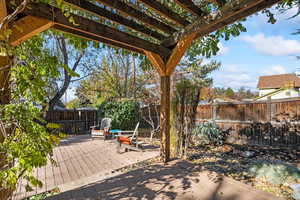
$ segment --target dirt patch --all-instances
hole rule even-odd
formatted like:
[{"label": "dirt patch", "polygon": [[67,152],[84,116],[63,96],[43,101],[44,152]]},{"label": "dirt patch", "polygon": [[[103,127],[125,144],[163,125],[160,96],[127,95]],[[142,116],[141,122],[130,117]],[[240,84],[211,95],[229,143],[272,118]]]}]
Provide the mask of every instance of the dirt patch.
[{"label": "dirt patch", "polygon": [[291,150],[274,148],[266,147],[265,148],[259,147],[248,147],[236,145],[225,145],[218,147],[201,147],[190,149],[188,159],[194,163],[199,164],[204,168],[210,171],[212,171],[225,176],[230,177],[236,180],[252,186],[256,188],[264,191],[269,192],[277,196],[286,198],[287,199],[292,199],[291,194],[292,190],[290,189],[288,185],[274,185],[269,183],[265,180],[256,178],[249,173],[249,168],[253,161],[258,160],[266,160],[281,161],[295,166],[299,166],[300,162],[300,150]]}]

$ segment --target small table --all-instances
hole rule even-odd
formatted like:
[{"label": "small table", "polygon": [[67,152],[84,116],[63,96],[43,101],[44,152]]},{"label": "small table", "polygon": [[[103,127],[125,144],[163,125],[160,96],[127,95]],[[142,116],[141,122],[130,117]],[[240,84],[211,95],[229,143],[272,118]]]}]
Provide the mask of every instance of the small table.
[{"label": "small table", "polygon": [[122,132],[122,130],[117,129],[113,129],[109,131],[109,132],[113,139],[116,138],[116,135],[120,135]]}]

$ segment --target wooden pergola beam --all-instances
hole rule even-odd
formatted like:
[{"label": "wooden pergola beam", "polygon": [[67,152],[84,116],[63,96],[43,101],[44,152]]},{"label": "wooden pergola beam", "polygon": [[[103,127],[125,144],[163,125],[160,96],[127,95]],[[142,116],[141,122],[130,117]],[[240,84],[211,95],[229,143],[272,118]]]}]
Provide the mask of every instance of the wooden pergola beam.
[{"label": "wooden pergola beam", "polygon": [[115,22],[126,27],[154,38],[158,40],[163,40],[167,38],[164,35],[142,25],[137,23],[133,20],[127,19],[115,13],[113,13],[107,10],[85,0],[65,0],[63,1],[75,7],[78,9],[86,11],[98,16],[99,17]]},{"label": "wooden pergola beam", "polygon": [[0,0],[0,20],[1,20],[7,16],[7,15],[6,0]]},{"label": "wooden pergola beam", "polygon": [[9,39],[9,41],[12,46],[16,46],[35,35],[48,29],[52,27],[55,24],[51,21],[31,16],[25,16],[25,17],[13,23],[11,30],[12,30],[12,33]]},{"label": "wooden pergola beam", "polygon": [[92,41],[104,43],[114,47],[122,48],[131,51],[136,52],[141,54],[145,53],[142,50],[129,46],[119,43],[99,37],[94,36],[96,35],[92,35],[82,32],[81,32],[77,30],[71,29],[67,27],[56,24],[52,28],[66,33],[69,34],[82,38],[89,40],[94,40]]},{"label": "wooden pergola beam", "polygon": [[164,61],[161,56],[155,53],[147,51],[144,52],[144,53],[160,75],[161,76],[165,76],[166,74],[166,65]]},{"label": "wooden pergola beam", "polygon": [[196,38],[204,36],[207,34],[215,31],[242,18],[246,17],[259,11],[269,7],[281,1],[282,0],[234,0],[236,1],[231,3],[224,6],[216,13],[211,14],[208,16],[202,17],[197,20],[192,24],[188,26],[183,30],[174,34],[174,35],[162,43],[162,45],[168,47],[173,46],[179,41],[187,37],[191,34],[197,33]]},{"label": "wooden pergola beam", "polygon": [[177,65],[180,61],[186,51],[186,50],[191,44],[196,36],[196,34],[192,34],[185,38],[183,40],[179,41],[173,50],[172,53],[168,59],[167,63],[166,64],[166,75],[171,75],[174,71]]},{"label": "wooden pergola beam", "polygon": [[142,22],[150,26],[151,27],[156,28],[166,33],[171,34],[177,31],[176,30],[176,29],[158,20],[147,15],[141,11],[138,10],[119,0],[96,0],[99,2],[107,6],[117,10],[127,16],[130,16],[136,19],[137,20]]},{"label": "wooden pergola beam", "polygon": [[190,24],[190,22],[185,19],[178,14],[174,12],[168,8],[166,7],[161,3],[156,0],[138,0],[157,12],[161,15],[171,20],[179,25],[184,26],[186,26]]},{"label": "wooden pergola beam", "polygon": [[226,4],[226,0],[208,0],[211,2],[216,4],[220,7],[224,6]]},{"label": "wooden pergola beam", "polygon": [[31,8],[24,11],[25,14],[34,16],[53,21],[57,25],[64,26],[69,29],[73,29],[90,35],[94,35],[96,37],[100,37],[106,40],[112,41],[118,43],[138,49],[142,50],[151,51],[155,53],[159,54],[165,57],[169,56],[172,51],[167,48],[153,43],[131,35],[113,28],[85,18],[77,15],[71,14],[76,24],[72,23],[69,19],[65,17],[61,10],[61,9],[50,6],[50,5],[40,3],[38,4],[31,4]]},{"label": "wooden pergola beam", "polygon": [[221,7],[225,5],[226,4],[226,0],[214,0],[217,4],[220,8]]},{"label": "wooden pergola beam", "polygon": [[204,12],[190,0],[175,0],[175,2],[188,11],[195,15],[199,17],[203,16],[207,13]]}]

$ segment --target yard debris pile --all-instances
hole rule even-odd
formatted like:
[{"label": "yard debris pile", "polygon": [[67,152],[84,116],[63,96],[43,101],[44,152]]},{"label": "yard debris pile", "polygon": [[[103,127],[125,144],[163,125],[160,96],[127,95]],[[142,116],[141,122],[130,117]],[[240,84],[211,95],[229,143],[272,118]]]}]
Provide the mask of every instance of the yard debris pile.
[{"label": "yard debris pile", "polygon": [[[272,193],[277,196],[283,197],[287,199],[293,199],[292,194],[293,190],[290,188],[290,184],[285,183],[281,184],[273,184],[263,178],[258,178],[249,172],[249,168],[252,167],[255,162],[263,160],[270,162],[277,162],[284,163],[291,166],[296,169],[300,167],[300,150],[295,150],[281,149],[269,147],[263,147],[231,145],[225,145],[216,147],[203,146],[199,147],[190,149],[188,159],[194,163],[199,164],[205,169],[218,173],[250,185],[258,189],[268,192]],[[299,178],[295,180],[296,183],[300,183],[300,179]]]}]

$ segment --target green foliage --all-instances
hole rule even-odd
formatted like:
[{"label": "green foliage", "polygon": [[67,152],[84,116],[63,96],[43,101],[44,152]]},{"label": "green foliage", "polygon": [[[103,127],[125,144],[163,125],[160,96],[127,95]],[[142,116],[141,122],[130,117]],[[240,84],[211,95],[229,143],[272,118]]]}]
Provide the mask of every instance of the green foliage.
[{"label": "green foliage", "polygon": [[76,98],[72,100],[67,103],[66,104],[66,108],[69,109],[75,109],[81,107],[80,100],[77,98]]},{"label": "green foliage", "polygon": [[265,179],[267,181],[272,184],[278,185],[286,183],[291,183],[298,179],[300,179],[300,170],[296,167],[281,161],[260,160],[257,160],[250,165],[249,170],[250,173],[257,178],[261,179]]},{"label": "green foliage", "polygon": [[210,121],[206,122],[203,122],[199,124],[194,128],[192,132],[194,136],[195,143],[199,145],[210,145],[219,146],[224,144],[227,138],[228,134],[227,132],[221,130],[219,126],[214,122]]},{"label": "green foliage", "polygon": [[80,104],[85,105],[97,105],[105,100],[110,99],[133,98],[142,98],[146,92],[146,86],[153,77],[150,73],[144,71],[141,66],[143,66],[145,63],[141,60],[135,57],[131,54],[123,55],[119,55],[111,51],[108,51],[104,54],[102,54],[102,59],[100,65],[96,69],[92,70],[91,75],[85,79],[80,81],[80,83],[76,89],[76,95],[80,101]]},{"label": "green foliage", "polygon": [[57,77],[59,73],[56,67],[57,61],[56,57],[52,56],[48,51],[42,48],[44,44],[43,36],[39,35],[24,43],[16,48],[10,49],[10,53],[13,55],[14,61],[11,65],[10,76],[11,100],[10,104],[0,105],[0,139],[5,139],[0,144],[0,148],[1,160],[4,165],[0,165],[1,169],[0,174],[0,185],[5,188],[15,189],[18,179],[22,178],[29,183],[25,186],[27,190],[31,190],[31,186],[40,186],[43,184],[34,177],[32,173],[34,168],[42,166],[46,164],[48,159],[53,161],[51,157],[52,150],[59,142],[59,135],[50,134],[49,130],[55,128],[52,123],[48,125],[42,118],[42,112],[36,105],[46,106],[46,92],[44,89],[51,78]]},{"label": "green foliage", "polygon": [[124,100],[122,101],[107,101],[103,103],[99,106],[99,116],[102,118],[107,117],[112,119],[112,128],[115,129],[129,130],[133,129],[138,121],[139,117],[139,105],[137,102],[129,100]]},{"label": "green foliage", "polygon": [[233,98],[235,94],[233,90],[233,88],[232,90],[229,86],[225,91],[225,93],[226,97],[231,98]]},{"label": "green foliage", "polygon": [[210,57],[218,54],[219,49],[218,45],[221,39],[229,40],[231,37],[235,37],[239,36],[241,32],[246,32],[246,28],[243,26],[241,22],[237,22],[237,23],[223,27],[215,32],[204,37],[202,37],[194,41],[190,47],[188,49],[185,55],[190,59],[196,58],[200,55],[206,57]]}]

